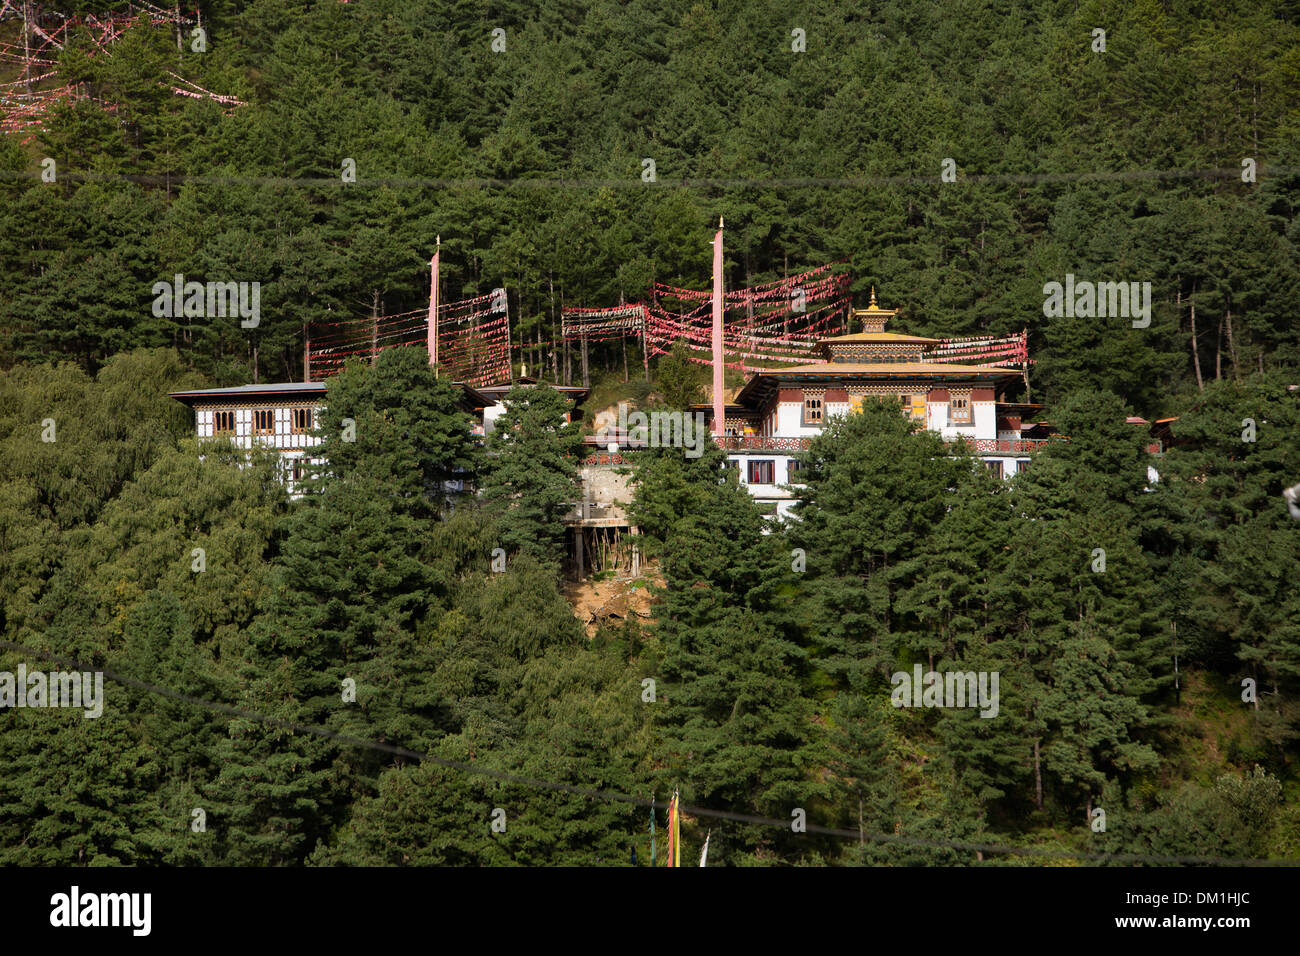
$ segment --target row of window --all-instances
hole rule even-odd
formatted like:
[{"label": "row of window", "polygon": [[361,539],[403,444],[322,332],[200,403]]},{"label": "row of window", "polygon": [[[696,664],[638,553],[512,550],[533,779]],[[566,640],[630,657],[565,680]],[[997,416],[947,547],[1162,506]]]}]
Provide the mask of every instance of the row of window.
[{"label": "row of window", "polygon": [[[315,428],[314,410],[310,408],[293,408],[291,412],[291,434],[306,434]],[[253,409],[252,435],[268,435],[275,433],[275,420],[274,409]],[[235,413],[232,409],[213,412],[213,432],[215,436],[235,434],[236,428]]]},{"label": "row of window", "polygon": [[[775,484],[775,459],[747,459],[747,483],[752,484]],[[797,480],[796,476],[801,467],[799,461],[795,459],[789,459],[787,466],[788,480],[792,482]],[[739,462],[733,459],[727,462],[729,468],[739,468]]]},{"label": "row of window", "polygon": [[[747,464],[747,480],[749,484],[775,484],[775,461],[771,459],[748,459]],[[984,462],[989,471],[1001,478],[1025,471],[1028,467],[1028,462],[1014,461],[1008,463],[1004,473],[1004,462],[1000,459],[991,459]],[[788,482],[794,482],[800,467],[800,461],[791,458],[788,462]],[[739,462],[729,459],[728,467],[739,468]]]},{"label": "row of window", "polygon": [[1004,472],[1004,462],[998,458],[993,460],[985,460],[984,464],[989,471],[993,473],[996,477],[1001,478],[1021,473],[1027,470],[1029,465],[1028,461],[1013,461],[1008,463]]},{"label": "row of window", "polygon": [[[897,398],[913,419],[924,421],[927,397],[926,393],[899,393]],[[968,424],[971,420],[971,410],[968,398],[962,397],[953,397],[949,403],[949,424]],[[822,398],[809,397],[804,399],[803,414],[803,422],[805,426],[822,424],[824,419],[824,407]]]},{"label": "row of window", "polygon": [[833,362],[840,364],[907,364],[916,363],[920,358],[913,353],[882,352],[884,353],[867,353],[858,355],[850,354],[846,355],[841,354],[834,357]]}]

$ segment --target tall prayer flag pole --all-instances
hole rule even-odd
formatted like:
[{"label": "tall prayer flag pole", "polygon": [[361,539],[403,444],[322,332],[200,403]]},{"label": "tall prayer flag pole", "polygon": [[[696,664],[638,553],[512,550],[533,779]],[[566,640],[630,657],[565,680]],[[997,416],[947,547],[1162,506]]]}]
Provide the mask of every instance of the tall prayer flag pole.
[{"label": "tall prayer flag pole", "polygon": [[650,836],[651,840],[650,857],[650,864],[653,869],[656,865],[656,848],[655,825],[655,816],[654,797],[652,793],[652,798],[650,812]]},{"label": "tall prayer flag pole", "polygon": [[723,334],[723,219],[720,218],[719,228],[713,241],[714,249],[712,314],[713,408],[714,435],[719,436],[725,435],[723,391],[724,373]]},{"label": "tall prayer flag pole", "polygon": [[681,844],[680,835],[680,810],[679,793],[675,789],[669,808],[668,867],[680,867]]},{"label": "tall prayer flag pole", "polygon": [[440,265],[440,234],[436,239],[436,245],[435,254],[431,261],[431,288],[428,325],[428,351],[430,364],[436,371],[437,363],[439,277]]}]

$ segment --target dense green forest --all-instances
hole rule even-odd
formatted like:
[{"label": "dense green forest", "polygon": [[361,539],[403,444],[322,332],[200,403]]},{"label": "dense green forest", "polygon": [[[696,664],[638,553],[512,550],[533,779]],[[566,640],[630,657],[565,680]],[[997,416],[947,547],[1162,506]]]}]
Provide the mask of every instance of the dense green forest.
[{"label": "dense green forest", "polygon": [[[1300,283],[1300,39],[1295,2],[1196,3],[950,2],[781,4],[769,0],[560,3],[288,2],[202,3],[207,52],[178,51],[173,31],[139,26],[114,43],[108,56],[65,50],[60,75],[94,97],[66,107],[25,147],[12,135],[0,148],[0,366],[66,355],[91,372],[127,348],[172,346],[217,383],[301,379],[304,323],[416,309],[428,302],[428,259],[441,233],[448,296],[508,288],[516,342],[541,343],[516,358],[572,376],[572,361],[552,354],[562,305],[604,306],[642,295],[652,280],[704,287],[711,225],[726,216],[728,285],[736,288],[832,261],[848,261],[860,295],[874,284],[904,330],[932,336],[1031,330],[1037,397],[1051,401],[1080,386],[1114,391],[1147,417],[1170,412],[1198,380],[1191,347],[1195,320],[1201,380],[1300,361],[1300,336],[1288,299]],[[263,319],[258,328],[151,316],[152,283],[176,275],[261,281]],[[1151,328],[1043,317],[1043,284],[1066,274],[1153,283]],[[171,72],[250,104],[236,108],[170,94]],[[42,158],[56,160],[57,182],[41,181]],[[44,5],[79,13],[103,8],[85,3]],[[356,183],[342,182],[343,160],[356,161]],[[1256,182],[1242,182],[1244,158],[1255,160]],[[1093,29],[1105,28],[1105,53],[1094,52]],[[657,182],[642,181],[645,158],[654,160]],[[12,40],[22,23],[9,19],[0,28]],[[940,181],[950,157],[957,181]]]},{"label": "dense green forest", "polygon": [[[14,709],[0,731],[0,862],[7,864],[648,864],[648,810],[579,791],[626,794],[781,821],[803,808],[810,830],[687,815],[686,844],[727,865],[1088,863],[1094,854],[1299,858],[1300,533],[1280,494],[1300,479],[1300,256],[1300,6],[1291,1],[1216,4],[993,2],[784,5],[769,0],[560,3],[201,3],[208,50],[195,54],[167,28],[134,27],[101,56],[70,45],[58,70],[91,97],[59,109],[44,132],[0,141],[0,638],[113,671],[104,715]],[[512,392],[508,426],[482,446],[420,349],[396,349],[336,377],[320,427],[331,466],[290,501],[270,457],[243,460],[194,443],[192,414],[166,394],[184,387],[300,379],[305,325],[425,305],[433,236],[440,233],[449,295],[509,289],[517,359],[561,382],[581,374],[559,342],[559,309],[638,298],[653,280],[703,288],[717,217],[727,217],[727,285],[738,288],[839,259],[899,313],[897,331],[949,336],[1030,330],[1033,394],[1069,441],[1050,443],[1027,473],[1002,483],[885,404],[835,422],[805,453],[798,521],[769,527],[716,453],[640,452],[633,511],[652,565],[653,616],[586,633],[562,593],[560,515],[575,493],[575,428],[554,425],[564,399],[547,388]],[[263,283],[261,325],[153,316],[152,284],[176,274]],[[1000,672],[1001,713],[890,707],[890,673],[914,666]],[[1043,316],[1043,284],[1066,275],[1153,283],[1152,324]],[[1179,444],[1155,461],[1130,416],[1176,415]],[[670,405],[699,397],[682,362],[666,356],[654,371]],[[169,73],[248,102],[236,109],[170,93]],[[484,494],[450,505],[437,488],[452,473],[470,476]],[[597,343],[593,363],[618,390],[623,352]],[[78,2],[44,5],[70,14],[114,8]],[[3,649],[0,671],[40,659]],[[141,682],[226,709],[157,694]]]},{"label": "dense green forest", "polygon": [[[1300,415],[1280,376],[1213,384],[1179,423],[1190,440],[1159,459],[1162,479],[1148,486],[1145,433],[1126,424],[1117,396],[1082,392],[1058,408],[1071,441],[1049,444],[1028,472],[1005,484],[883,403],[834,424],[807,452],[798,521],[771,532],[717,451],[692,460],[669,448],[640,453],[634,514],[658,573],[652,624],[633,618],[587,637],[559,590],[559,517],[575,496],[574,426],[557,426],[560,392],[521,388],[486,448],[471,441],[451,385],[436,379],[418,350],[397,349],[335,378],[322,430],[331,464],[300,501],[288,501],[272,460],[240,463],[210,447],[200,458],[185,411],[165,393],[194,379],[174,350],[142,350],[115,357],[92,379],[72,364],[20,366],[0,378],[0,560],[4,640],[122,674],[99,720],[71,711],[12,710],[0,739],[0,857],[8,863],[618,863],[648,858],[647,814],[637,806],[536,786],[537,780],[646,798],[680,787],[687,805],[782,820],[801,807],[813,826],[862,831],[863,841],[706,819],[714,862],[976,863],[972,842],[1060,853],[1250,857],[1300,854],[1294,759],[1300,735],[1300,599],[1293,585],[1300,541],[1278,493],[1300,468]],[[1000,715],[890,707],[890,672],[914,665],[1001,673]],[[454,508],[436,490],[453,464],[475,476],[485,493]],[[253,715],[401,748],[405,756],[265,723]],[[128,683],[135,680],[238,710],[220,713]],[[4,669],[41,660],[28,651],[0,655]],[[1256,442],[1242,443],[1238,422],[1258,419]],[[488,828],[497,807],[508,814],[504,835]],[[207,831],[189,830],[193,808],[205,811]],[[1093,808],[1106,810],[1105,832],[1089,828]],[[355,421],[357,441],[341,440],[343,418]],[[56,441],[41,440],[44,420],[54,419]]]}]

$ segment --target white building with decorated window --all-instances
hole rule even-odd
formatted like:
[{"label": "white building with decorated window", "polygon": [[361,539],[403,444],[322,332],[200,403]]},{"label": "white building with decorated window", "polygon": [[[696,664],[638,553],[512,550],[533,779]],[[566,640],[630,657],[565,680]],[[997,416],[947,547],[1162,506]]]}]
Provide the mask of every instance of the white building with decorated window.
[{"label": "white building with decorated window", "polygon": [[169,396],[194,409],[196,435],[201,439],[227,439],[238,448],[249,449],[256,447],[272,449],[280,453],[283,465],[283,475],[291,494],[304,473],[304,464],[313,460],[311,452],[321,441],[314,433],[326,390],[326,383],[316,382],[253,385],[174,392]]},{"label": "white building with decorated window", "polygon": [[[965,439],[988,469],[1006,479],[1027,468],[1034,453],[1045,443],[1050,427],[1032,419],[1041,406],[1003,400],[1021,373],[1014,368],[937,361],[935,350],[941,340],[885,331],[885,325],[898,311],[878,308],[873,291],[869,308],[851,311],[851,322],[861,324],[861,331],[821,340],[819,361],[755,371],[724,411],[724,436],[719,440],[739,473],[739,481],[770,515],[787,515],[795,497],[790,485],[798,483],[797,457],[833,416],[848,414],[872,396],[897,400],[914,420],[952,442]],[[712,406],[701,404],[692,408],[707,414],[712,430]]]},{"label": "white building with decorated window", "polygon": [[[327,392],[327,382],[273,383],[173,392],[169,396],[194,409],[196,437],[207,440],[227,440],[238,448],[251,449],[256,446],[277,451],[281,456],[284,480],[291,495],[298,493],[296,485],[304,476],[304,465],[322,460],[312,454],[322,441],[315,434]],[[482,410],[496,401],[462,383],[456,383],[461,393],[461,408],[474,418],[473,432],[480,437],[483,433]],[[448,483],[448,491],[454,493],[463,490],[459,482]]]}]

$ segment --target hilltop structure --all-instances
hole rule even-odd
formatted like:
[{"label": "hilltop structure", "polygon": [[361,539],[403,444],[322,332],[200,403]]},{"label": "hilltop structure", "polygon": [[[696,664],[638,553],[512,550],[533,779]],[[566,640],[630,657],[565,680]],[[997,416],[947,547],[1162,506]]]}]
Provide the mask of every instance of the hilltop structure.
[{"label": "hilltop structure", "polygon": [[[311,453],[323,441],[315,432],[327,390],[327,382],[294,382],[277,384],[261,384],[172,392],[169,396],[194,409],[196,436],[201,439],[227,438],[237,447],[249,450],[255,446],[276,450],[282,461],[282,475],[291,495],[297,494],[296,484],[304,477],[304,464],[320,462]],[[460,408],[475,418],[474,434],[483,435],[484,409],[500,403],[500,397],[490,397],[466,385],[456,383],[461,395]]]},{"label": "hilltop structure", "polygon": [[[1004,400],[1021,371],[1007,366],[964,364],[940,359],[941,340],[885,330],[898,311],[879,307],[873,288],[868,308],[850,310],[850,333],[819,340],[819,361],[753,370],[733,401],[723,406],[723,422],[718,425],[715,403],[692,405],[738,472],[739,481],[768,516],[788,516],[799,480],[797,457],[835,416],[851,413],[870,397],[896,400],[912,419],[951,442],[965,441],[990,471],[1005,479],[1025,470],[1054,429],[1039,418],[1040,405]],[[258,445],[278,450],[284,462],[284,477],[292,495],[320,439],[313,434],[329,383],[304,382],[175,392],[171,396],[193,408],[198,438],[227,437],[243,449]],[[623,434],[589,439],[593,452],[581,464],[582,490],[565,522],[571,533],[570,564],[579,573],[636,560],[636,548],[623,536],[635,534],[622,507],[631,497],[621,451],[645,446],[645,441]],[[505,409],[504,398],[513,386],[537,384],[532,378],[475,387],[458,382],[463,409],[474,418],[474,434],[484,438]],[[587,389],[559,387],[574,404],[568,418],[575,420]]]},{"label": "hilltop structure", "polygon": [[1043,406],[1002,400],[1019,373],[1009,368],[933,361],[932,353],[941,340],[887,331],[885,326],[898,310],[879,308],[873,289],[867,309],[851,310],[851,326],[860,324],[861,331],[824,339],[819,343],[822,361],[756,370],[731,403],[725,405],[723,428],[717,428],[711,403],[691,407],[707,416],[709,426],[739,472],[740,481],[769,515],[786,514],[793,503],[793,492],[786,486],[798,483],[796,457],[833,417],[858,409],[868,397],[895,399],[915,421],[951,441],[966,440],[991,471],[1007,478],[1027,468],[1033,453],[1043,446],[1052,428],[1034,418]]}]

